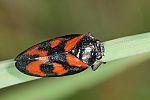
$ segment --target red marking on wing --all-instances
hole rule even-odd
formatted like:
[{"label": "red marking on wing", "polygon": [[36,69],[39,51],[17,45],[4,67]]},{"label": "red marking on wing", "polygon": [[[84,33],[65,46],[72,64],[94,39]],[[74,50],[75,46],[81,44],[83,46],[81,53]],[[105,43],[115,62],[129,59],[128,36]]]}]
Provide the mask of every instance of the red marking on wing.
[{"label": "red marking on wing", "polygon": [[48,62],[48,57],[43,57],[45,58],[40,59],[37,61],[32,62],[26,66],[26,70],[30,71],[28,72],[30,73],[41,76],[46,76],[46,74],[40,70],[40,66],[45,63]]},{"label": "red marking on wing", "polygon": [[38,50],[39,46],[34,46],[36,47],[33,47],[26,52],[26,54],[34,56],[32,55],[38,55],[42,57],[45,56],[47,56],[48,52],[49,51],[43,50]]},{"label": "red marking on wing", "polygon": [[80,38],[81,40],[84,36],[85,35],[80,35],[82,36],[79,36],[67,41],[65,46],[64,49],[66,51],[68,51],[72,49],[76,44],[76,43],[80,41]]},{"label": "red marking on wing", "polygon": [[55,63],[54,62],[53,67],[54,68],[53,72],[59,75],[60,75],[64,74],[68,72],[68,70],[65,70],[63,66],[61,64]]},{"label": "red marking on wing", "polygon": [[77,58],[74,56],[70,54],[67,54],[66,57],[67,60],[69,65],[72,66],[82,67],[85,68],[89,66],[85,63],[81,61]]},{"label": "red marking on wing", "polygon": [[59,45],[60,43],[63,39],[64,38],[57,38],[55,39],[51,41],[50,40],[50,44],[51,48],[53,48]]}]

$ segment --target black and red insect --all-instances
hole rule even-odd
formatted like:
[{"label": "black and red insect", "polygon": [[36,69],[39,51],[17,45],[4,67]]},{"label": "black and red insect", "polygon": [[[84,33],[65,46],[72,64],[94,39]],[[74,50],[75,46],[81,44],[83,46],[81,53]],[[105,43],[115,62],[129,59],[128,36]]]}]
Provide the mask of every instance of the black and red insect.
[{"label": "black and red insect", "polygon": [[[20,54],[15,58],[16,63],[15,64],[18,70],[28,75],[42,77],[53,77],[69,75],[75,74],[85,70],[86,69],[90,66],[91,66],[93,70],[96,70],[102,62],[100,61],[101,59],[104,55],[104,47],[101,41],[100,41],[96,39],[89,33],[87,34],[73,34],[59,37],[49,40],[42,42],[31,47],[26,50]],[[98,60],[99,64],[99,65],[95,64]]]}]

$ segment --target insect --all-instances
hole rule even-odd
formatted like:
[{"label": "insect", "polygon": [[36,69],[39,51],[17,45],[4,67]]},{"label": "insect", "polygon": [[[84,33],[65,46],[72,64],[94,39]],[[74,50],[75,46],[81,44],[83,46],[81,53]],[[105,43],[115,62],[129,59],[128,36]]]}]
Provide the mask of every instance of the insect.
[{"label": "insect", "polygon": [[[73,34],[59,37],[39,43],[29,48],[18,55],[15,59],[16,63],[15,64],[17,69],[23,73],[28,75],[40,77],[55,77],[69,75],[75,74],[83,71],[89,67],[90,65],[92,69],[92,70],[96,70],[103,62],[102,63],[101,59],[104,55],[104,47],[101,41],[100,41],[96,39],[89,33],[87,34]],[[97,64],[95,63],[100,62]]]}]

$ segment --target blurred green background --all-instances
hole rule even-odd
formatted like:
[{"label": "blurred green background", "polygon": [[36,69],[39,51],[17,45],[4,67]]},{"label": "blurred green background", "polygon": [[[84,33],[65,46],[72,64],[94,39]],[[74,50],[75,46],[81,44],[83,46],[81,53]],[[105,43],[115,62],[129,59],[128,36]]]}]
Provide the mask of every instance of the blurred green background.
[{"label": "blurred green background", "polygon": [[[0,60],[4,60],[8,59],[13,58],[19,53],[23,50],[29,47],[38,42],[49,39],[66,34],[75,33],[83,33],[92,32],[95,37],[104,41],[121,37],[129,35],[137,34],[150,31],[150,0],[0,0]],[[149,69],[150,63],[148,58],[148,60],[138,65],[129,65],[132,66],[137,66],[131,68],[108,80],[102,83],[87,89],[82,89],[75,93],[64,97],[58,100],[84,100],[82,99],[91,100],[140,100],[150,100],[150,67]],[[16,92],[16,94],[21,90],[29,88],[29,92],[31,87],[37,88],[41,88],[43,87],[33,87],[37,84],[41,84],[53,81],[54,79],[49,78],[45,79],[42,79],[29,82],[2,89],[0,91],[0,100],[7,100],[6,97],[9,97],[11,94]],[[34,100],[50,100],[49,97],[44,97],[38,93],[38,98]],[[18,100],[16,95],[15,99],[13,100]]]}]

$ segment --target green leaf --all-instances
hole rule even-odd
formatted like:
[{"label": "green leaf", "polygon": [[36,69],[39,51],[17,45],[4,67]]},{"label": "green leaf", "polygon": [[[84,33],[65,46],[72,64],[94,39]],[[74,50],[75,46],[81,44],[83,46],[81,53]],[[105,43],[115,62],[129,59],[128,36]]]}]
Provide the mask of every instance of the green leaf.
[{"label": "green leaf", "polygon": [[[108,41],[104,42],[105,51],[105,55],[102,60],[103,61],[108,62],[114,60],[123,58],[135,55],[141,54],[143,53],[150,52],[150,33],[144,33],[142,34],[130,36],[125,37]],[[11,60],[1,61],[0,64],[0,88],[2,88],[10,86],[21,83],[37,79],[39,79],[39,78],[26,75],[18,71],[15,66],[15,62],[12,58]],[[78,80],[79,80],[84,83],[88,82],[88,79],[93,77],[93,78],[100,75],[104,77],[103,77],[96,79],[100,81],[104,79],[103,78],[107,78],[105,79],[109,78],[105,76],[108,76],[115,75],[118,71],[117,67],[116,69],[110,69],[104,68],[106,69],[95,71],[94,73],[96,74],[91,74],[94,76],[89,77],[85,75],[80,78],[76,79],[75,77],[70,80],[70,78],[73,76],[67,77],[68,79],[66,80],[68,85],[74,84],[73,83],[73,81],[78,82]],[[124,67],[118,69],[122,70],[125,69],[125,65]],[[62,80],[56,80],[60,82]],[[68,87],[66,85],[64,86]],[[67,83],[63,83],[65,84]]]},{"label": "green leaf", "polygon": [[110,61],[122,58],[131,56],[143,53],[150,52],[150,31],[149,33],[145,33],[137,35],[129,36],[125,37],[112,40],[104,42],[105,50],[105,58],[104,56],[103,61],[107,62]]}]

